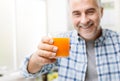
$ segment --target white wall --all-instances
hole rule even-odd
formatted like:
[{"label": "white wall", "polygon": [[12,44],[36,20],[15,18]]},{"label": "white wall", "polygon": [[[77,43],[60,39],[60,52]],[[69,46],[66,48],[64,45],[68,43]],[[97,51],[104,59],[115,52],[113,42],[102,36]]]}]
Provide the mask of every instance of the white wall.
[{"label": "white wall", "polygon": [[15,25],[15,21],[14,14],[15,10],[14,7],[15,5],[14,0],[0,0],[0,66],[6,66],[9,68],[7,69],[12,69],[13,67],[13,29]]},{"label": "white wall", "polygon": [[17,66],[21,64],[22,59],[24,59],[23,57],[34,52],[35,50],[36,52],[37,46],[38,44],[41,39],[42,36],[45,35],[46,35],[46,25],[47,27],[46,18],[46,5],[45,0],[17,0],[16,5],[17,11],[16,15],[17,19],[16,35],[17,35],[16,41],[17,49],[16,47],[17,53],[17,59],[18,63]]},{"label": "white wall", "polygon": [[120,32],[120,0],[115,0],[115,4],[114,2],[115,8],[115,12],[111,12],[114,13],[115,13],[115,18],[113,18],[113,22],[115,19],[116,23],[116,28],[113,28],[117,30],[116,31]]},{"label": "white wall", "polygon": [[67,0],[59,0],[61,1],[53,0],[1,0],[0,3],[0,41],[1,39],[0,46],[0,66],[6,66],[10,69],[8,70],[14,70],[18,69],[18,68],[26,55],[33,53],[35,50],[36,52],[37,46],[38,44],[41,39],[41,37],[47,35],[47,32],[62,31],[67,31],[68,24],[67,20],[66,1]]},{"label": "white wall", "polygon": [[102,20],[102,24],[103,28],[107,28],[112,30],[120,32],[120,26],[119,28],[120,24],[120,1],[118,0],[102,0],[102,3],[109,3],[110,2],[111,3],[113,7],[109,8],[104,7],[104,12]]},{"label": "white wall", "polygon": [[34,52],[37,48],[37,46],[43,35],[46,35],[46,30],[47,26],[46,19],[46,5],[45,0],[0,0],[0,67],[5,66],[7,66],[8,71],[9,70],[13,70],[18,69],[22,61],[26,55]]},{"label": "white wall", "polygon": [[68,30],[68,15],[67,10],[68,12],[67,7],[67,0],[47,0],[47,4],[48,16],[48,32],[64,31],[66,31]]},{"label": "white wall", "polygon": [[17,0],[16,4],[17,16],[16,14],[17,20],[17,28],[16,26],[17,34],[16,42],[17,52],[17,60],[18,62],[17,67],[20,64],[22,59],[24,59],[23,57],[36,51],[37,47],[38,44],[42,36],[47,35],[48,32],[63,31],[67,31],[68,24],[67,21],[67,15],[66,4],[67,4],[65,0],[59,0],[61,1],[53,0]]}]

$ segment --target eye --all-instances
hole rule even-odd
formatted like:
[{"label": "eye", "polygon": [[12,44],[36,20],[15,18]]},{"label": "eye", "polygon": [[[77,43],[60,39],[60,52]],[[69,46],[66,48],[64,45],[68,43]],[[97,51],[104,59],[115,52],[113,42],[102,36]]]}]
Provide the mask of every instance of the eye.
[{"label": "eye", "polygon": [[75,17],[79,17],[81,14],[78,12],[74,12],[71,14]]},{"label": "eye", "polygon": [[86,13],[89,15],[93,15],[95,13],[95,9],[89,9],[89,11],[88,9]]},{"label": "eye", "polygon": [[94,14],[95,11],[91,10],[86,12],[88,13],[86,14],[90,14],[90,15]]}]

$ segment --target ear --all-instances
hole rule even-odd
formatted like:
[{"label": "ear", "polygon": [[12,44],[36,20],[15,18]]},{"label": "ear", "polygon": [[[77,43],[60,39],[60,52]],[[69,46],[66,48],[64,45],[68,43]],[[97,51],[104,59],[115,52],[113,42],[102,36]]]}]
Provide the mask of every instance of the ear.
[{"label": "ear", "polygon": [[104,9],[102,6],[100,10],[101,16],[102,17],[103,17]]}]

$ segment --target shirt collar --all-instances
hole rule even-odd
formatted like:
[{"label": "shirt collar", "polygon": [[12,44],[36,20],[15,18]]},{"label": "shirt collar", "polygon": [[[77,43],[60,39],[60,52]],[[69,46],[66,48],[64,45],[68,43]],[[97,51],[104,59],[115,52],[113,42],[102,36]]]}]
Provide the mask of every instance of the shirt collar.
[{"label": "shirt collar", "polygon": [[106,34],[106,30],[104,29],[102,29],[102,34],[99,38],[94,41],[97,42],[103,42],[105,40]]},{"label": "shirt collar", "polygon": [[75,29],[73,32],[73,36],[75,43],[80,43],[78,42],[83,41],[84,43],[85,40],[81,37],[79,36],[77,31]]},{"label": "shirt collar", "polygon": [[[73,32],[73,37],[77,44],[78,43],[81,41],[85,41],[83,38],[79,36],[77,31],[75,29]],[[102,29],[102,34],[99,38],[94,41],[97,42],[103,42],[105,40],[106,34],[106,30],[104,29]]]}]

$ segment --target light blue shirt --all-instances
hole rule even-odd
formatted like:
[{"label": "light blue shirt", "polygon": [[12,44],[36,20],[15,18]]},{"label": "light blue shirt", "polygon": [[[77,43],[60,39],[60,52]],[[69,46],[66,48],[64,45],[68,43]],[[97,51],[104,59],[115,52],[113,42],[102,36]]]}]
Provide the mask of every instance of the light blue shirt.
[{"label": "light blue shirt", "polygon": [[[74,31],[67,32],[69,33],[71,49],[70,50],[70,56],[66,58],[59,58],[56,63],[57,64],[52,64],[46,65],[37,73],[36,74],[32,74],[28,73],[27,69],[27,65],[30,57],[30,55],[26,57],[22,66],[21,71],[22,69],[22,74],[26,77],[36,77],[41,75],[51,70],[54,66],[58,66],[58,70],[59,76],[58,81],[85,81],[85,77],[87,66],[87,54],[85,40],[79,37],[76,30],[72,30]],[[95,50],[96,67],[98,76],[98,81],[120,81],[120,35],[117,33],[113,31],[107,29],[103,29],[102,32],[102,36],[98,38],[95,42],[94,50]]]}]

